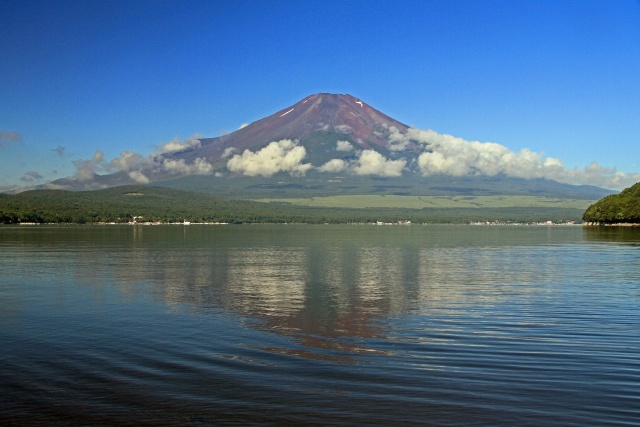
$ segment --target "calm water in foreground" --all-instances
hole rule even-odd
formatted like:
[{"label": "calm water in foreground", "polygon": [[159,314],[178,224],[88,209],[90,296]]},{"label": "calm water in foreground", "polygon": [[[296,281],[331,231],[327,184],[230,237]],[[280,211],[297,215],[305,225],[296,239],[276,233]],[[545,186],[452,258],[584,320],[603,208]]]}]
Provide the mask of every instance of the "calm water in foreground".
[{"label": "calm water in foreground", "polygon": [[154,425],[261,424],[286,425],[462,425],[600,426],[640,424],[640,230],[629,228],[478,226],[192,226],[80,226],[0,227],[0,425]]}]

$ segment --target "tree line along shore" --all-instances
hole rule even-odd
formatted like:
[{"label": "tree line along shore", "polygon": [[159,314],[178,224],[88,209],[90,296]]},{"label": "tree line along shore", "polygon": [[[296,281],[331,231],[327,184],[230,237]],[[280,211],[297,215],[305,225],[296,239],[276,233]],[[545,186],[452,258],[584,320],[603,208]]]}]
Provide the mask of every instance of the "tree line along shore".
[{"label": "tree line along shore", "polygon": [[582,218],[585,223],[591,225],[603,225],[636,226],[640,225],[640,183],[625,189],[619,193],[607,196],[587,208]]},{"label": "tree line along shore", "polygon": [[123,186],[91,191],[36,190],[12,195],[0,194],[0,224],[36,223],[52,223],[96,224],[103,223],[216,223],[220,224],[259,223],[398,223],[403,222],[418,223],[574,223],[582,221],[591,224],[640,224],[640,186],[637,184],[619,194],[608,196],[590,206],[585,212],[575,208],[544,207],[456,208],[379,208],[313,207],[280,202],[268,203],[234,199],[207,194],[150,186]]}]

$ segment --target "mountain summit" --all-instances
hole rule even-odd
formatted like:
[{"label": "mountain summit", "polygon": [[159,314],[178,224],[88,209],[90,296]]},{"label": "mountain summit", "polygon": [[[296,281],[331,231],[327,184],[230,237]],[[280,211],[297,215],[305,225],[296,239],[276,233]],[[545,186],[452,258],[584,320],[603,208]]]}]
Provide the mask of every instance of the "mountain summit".
[{"label": "mountain summit", "polygon": [[409,127],[377,110],[361,100],[348,94],[339,94],[319,93],[305,98],[296,103],[227,135],[214,138],[200,139],[200,146],[190,147],[182,151],[173,153],[172,158],[183,159],[188,162],[200,157],[217,166],[223,166],[220,162],[231,152],[239,154],[246,150],[256,151],[275,141],[286,139],[299,141],[311,157],[318,157],[314,150],[319,144],[331,142],[335,145],[339,140],[350,141],[354,145],[353,149],[370,149],[386,152],[390,150],[389,134],[392,130],[405,132]]}]

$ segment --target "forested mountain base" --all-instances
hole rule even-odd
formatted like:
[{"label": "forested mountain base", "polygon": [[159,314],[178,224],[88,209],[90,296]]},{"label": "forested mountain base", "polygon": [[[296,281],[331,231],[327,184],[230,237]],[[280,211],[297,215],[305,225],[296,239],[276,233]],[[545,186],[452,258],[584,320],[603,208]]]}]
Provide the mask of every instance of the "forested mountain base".
[{"label": "forested mountain base", "polygon": [[551,221],[558,222],[579,221],[582,210],[569,208],[470,208],[466,209],[448,208],[427,208],[421,209],[399,208],[328,208],[297,206],[285,203],[264,203],[226,198],[205,194],[147,186],[124,186],[86,192],[73,192],[57,190],[36,190],[13,195],[0,194],[0,223],[8,224],[25,223],[131,223],[135,217],[138,222],[184,222],[257,223],[358,223],[410,221],[414,223],[463,223],[487,221],[514,222],[528,222]]}]

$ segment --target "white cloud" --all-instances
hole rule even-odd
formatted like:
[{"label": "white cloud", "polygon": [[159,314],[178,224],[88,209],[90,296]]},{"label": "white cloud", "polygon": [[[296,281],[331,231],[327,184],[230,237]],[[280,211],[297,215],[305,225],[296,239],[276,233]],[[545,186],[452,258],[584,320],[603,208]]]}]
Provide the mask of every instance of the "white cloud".
[{"label": "white cloud", "polygon": [[194,174],[197,175],[207,175],[213,173],[213,166],[203,158],[196,158],[193,163],[189,164],[183,159],[176,160],[166,159],[162,162],[162,168],[166,171],[173,174],[186,175]]},{"label": "white cloud", "polygon": [[344,152],[352,151],[354,148],[352,144],[350,142],[342,140],[338,140],[337,143],[336,150],[339,151],[346,151]]},{"label": "white cloud", "polygon": [[518,154],[499,144],[488,142],[469,141],[449,135],[442,135],[430,130],[424,131],[412,129],[407,133],[413,139],[425,144],[426,151],[419,156],[418,163],[420,171],[423,175],[444,174],[456,176],[475,175],[490,175],[505,174],[512,177],[531,178],[543,178],[550,172],[562,167],[561,161],[552,158],[543,159],[543,155],[523,148]]},{"label": "white cloud", "polygon": [[271,176],[279,172],[288,172],[293,175],[303,175],[313,166],[301,163],[306,156],[306,151],[304,147],[297,145],[297,141],[293,141],[289,139],[285,139],[277,142],[272,142],[262,149],[254,153],[249,150],[245,150],[241,155],[234,155],[227,163],[227,167],[230,171],[240,173],[247,176]]},{"label": "white cloud", "polygon": [[407,162],[403,159],[397,160],[391,160],[387,159],[378,152],[369,149],[362,152],[353,166],[353,171],[358,175],[373,175],[389,177],[396,177],[401,176]]},{"label": "white cloud", "polygon": [[162,161],[162,166],[165,171],[176,174],[183,174],[187,173],[190,168],[186,163],[184,159],[174,160],[170,159],[166,159]]},{"label": "white cloud", "polygon": [[342,125],[334,126],[334,128],[337,132],[345,134],[349,134],[352,132],[352,128],[348,125],[344,124]]},{"label": "white cloud", "polygon": [[192,163],[193,173],[194,173],[198,175],[207,175],[212,173],[213,172],[213,168],[212,164],[208,163],[205,158],[196,158],[193,164]]},{"label": "white cloud", "polygon": [[640,173],[626,173],[617,171],[615,167],[606,167],[600,166],[597,162],[593,162],[582,169],[577,168],[569,169],[562,169],[550,177],[561,182],[576,184],[585,184],[614,189],[621,189],[632,185],[640,181]]},{"label": "white cloud", "polygon": [[394,143],[392,143],[389,145],[389,149],[392,151],[403,151],[410,147],[410,142],[408,141],[402,141],[404,142],[392,144]]},{"label": "white cloud", "polygon": [[127,171],[131,170],[145,162],[144,161],[144,158],[140,155],[131,151],[124,151],[120,153],[120,157],[112,159],[109,163],[108,168],[118,170]]},{"label": "white cloud", "polygon": [[392,151],[403,151],[407,149],[411,144],[410,137],[404,134],[395,126],[391,126],[389,129],[389,149]]},{"label": "white cloud", "polygon": [[341,172],[345,171],[348,167],[348,163],[344,160],[340,159],[332,159],[317,169],[322,172],[334,173]]},{"label": "white cloud", "polygon": [[154,153],[145,158],[138,154],[130,151],[122,152],[119,157],[112,160],[105,168],[110,171],[117,170],[129,172],[129,177],[136,182],[145,183],[150,182],[150,178],[141,171],[147,168],[151,168],[157,172],[162,171],[177,175],[207,175],[213,173],[213,166],[203,158],[197,158],[192,163],[188,163],[183,159],[178,160],[163,158],[162,154],[172,153],[192,147],[196,147],[200,146],[200,135],[196,134],[184,141],[180,141],[177,137],[170,141],[159,146]]},{"label": "white cloud", "polygon": [[432,130],[424,130],[412,128],[403,133],[392,127],[390,131],[390,144],[403,144],[411,140],[421,143],[425,149],[418,159],[419,172],[424,175],[442,174],[455,176],[478,175],[494,176],[499,174],[527,179],[544,178],[572,184],[585,184],[611,188],[622,188],[640,181],[640,174],[628,174],[600,166],[595,162],[583,169],[566,169],[560,160],[525,148],[517,153],[502,145],[491,142],[468,141],[451,135],[440,134]]},{"label": "white cloud", "polygon": [[96,174],[97,170],[101,169],[104,156],[103,152],[97,150],[91,160],[76,160],[72,162],[76,168],[76,172],[74,177],[80,181],[88,181],[93,179],[95,174]]},{"label": "white cloud", "polygon": [[248,126],[250,124],[246,123],[242,123],[244,124],[241,124],[239,128],[238,129],[238,130]]},{"label": "white cloud", "polygon": [[133,181],[139,183],[147,183],[151,181],[148,173],[168,172],[175,175],[205,175],[213,173],[213,165],[203,158],[197,158],[191,163],[187,163],[184,159],[176,160],[163,158],[159,153],[163,151],[167,153],[177,151],[186,147],[192,147],[199,144],[198,134],[182,142],[176,138],[168,143],[163,144],[153,153],[146,158],[132,151],[124,151],[117,157],[108,162],[104,161],[104,155],[101,151],[97,151],[91,160],[77,160],[73,162],[76,169],[74,177],[80,181],[90,182],[98,172],[115,172],[119,171],[126,172]]},{"label": "white cloud", "polygon": [[[337,141],[336,150],[343,152],[356,152],[356,158],[352,160],[334,159],[317,168],[320,172],[337,173],[345,172],[353,174],[391,177],[400,176],[409,167],[416,167],[418,172],[424,175],[442,174],[455,176],[478,175],[492,176],[502,174],[507,176],[525,178],[545,178],[571,184],[585,184],[614,189],[621,189],[640,181],[640,174],[619,172],[614,168],[602,166],[595,162],[583,168],[567,169],[560,160],[525,148],[517,152],[497,143],[470,141],[429,130],[410,128],[404,133],[393,126],[389,128],[389,142],[391,151],[398,151],[409,147],[421,147],[422,151],[415,163],[408,164],[406,159],[392,160],[373,150],[358,151],[349,141]],[[178,175],[199,174],[213,174],[213,165],[201,157],[191,163],[181,160],[166,159],[164,154],[199,146],[199,135],[194,135],[183,142],[176,138],[159,146],[151,155],[144,157],[131,151],[124,151],[117,157],[106,163],[102,151],[97,151],[90,160],[73,160],[76,171],[74,178],[90,186],[97,172],[125,171],[134,182],[147,183],[158,173],[167,172]],[[229,158],[227,165],[229,171],[251,176],[271,176],[279,172],[287,172],[293,175],[304,175],[313,166],[303,162],[306,157],[306,150],[295,141],[285,139],[271,144],[255,152],[247,150],[239,156],[231,146],[224,150],[223,158]],[[15,132],[0,132],[0,144],[12,143],[22,138]],[[37,171],[31,171],[21,178],[22,183],[34,182],[43,178]],[[60,156],[67,156],[67,148],[60,146],[52,150]]]},{"label": "white cloud", "polygon": [[227,147],[222,154],[222,156],[220,157],[225,158],[230,157],[234,152],[235,154],[236,148],[234,147]]},{"label": "white cloud", "polygon": [[128,173],[129,177],[134,181],[138,183],[146,184],[150,182],[150,179],[145,176],[141,171],[135,170]]},{"label": "white cloud", "polygon": [[359,151],[356,159],[349,161],[342,159],[333,159],[321,166],[317,168],[320,172],[336,173],[346,171],[353,174],[360,175],[372,175],[386,177],[397,177],[402,175],[407,163],[406,159],[392,160],[386,158],[381,154],[376,151],[368,148],[367,150]]},{"label": "white cloud", "polygon": [[201,145],[200,138],[203,136],[196,134],[191,137],[183,141],[180,141],[179,137],[175,137],[171,140],[158,146],[155,151],[153,155],[156,155],[181,151],[190,148],[194,147],[198,147]]},{"label": "white cloud", "polygon": [[411,143],[409,138],[405,135],[400,132],[397,127],[391,126],[389,129],[389,143],[390,143],[389,147],[391,151],[402,151],[408,148]]}]

